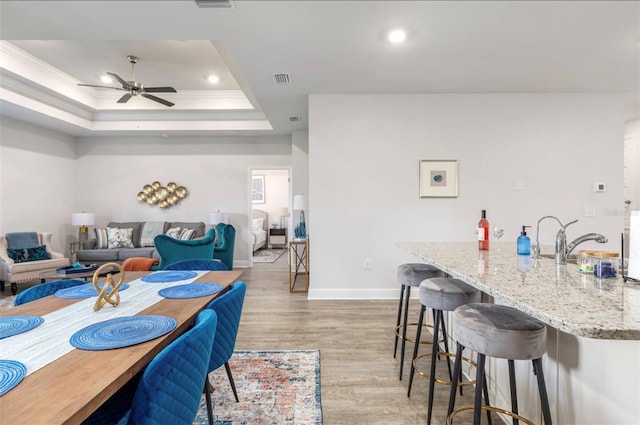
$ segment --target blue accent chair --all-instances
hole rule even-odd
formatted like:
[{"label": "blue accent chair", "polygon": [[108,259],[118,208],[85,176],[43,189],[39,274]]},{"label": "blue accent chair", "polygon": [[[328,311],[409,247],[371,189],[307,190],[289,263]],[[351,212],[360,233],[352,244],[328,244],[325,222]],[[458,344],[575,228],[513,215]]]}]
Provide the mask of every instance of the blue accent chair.
[{"label": "blue accent chair", "polygon": [[160,262],[157,268],[159,270],[164,270],[168,265],[182,260],[199,259],[205,259],[209,260],[214,258],[214,249],[215,233],[212,228],[202,238],[190,240],[179,240],[166,235],[157,235],[154,239],[154,244],[160,257]]},{"label": "blue accent chair", "polygon": [[217,239],[214,248],[213,258],[222,261],[227,266],[228,270],[233,270],[233,264],[236,230],[232,225],[222,223],[218,223],[216,227]]},{"label": "blue accent chair", "polygon": [[[239,401],[233,377],[228,362],[233,353],[234,349],[246,291],[246,285],[244,281],[239,281],[232,284],[231,289],[222,295],[214,299],[206,308],[217,312],[218,320],[215,341],[208,369],[209,373],[224,365],[237,403]],[[206,379],[204,388],[206,399],[209,424],[213,425],[213,407],[211,401],[211,393],[212,389],[208,379]]]},{"label": "blue accent chair", "polygon": [[197,259],[195,260],[185,260],[170,264],[164,270],[199,270],[222,271],[227,271],[228,269],[226,265],[220,261],[214,260]]},{"label": "blue accent chair", "polygon": [[53,294],[58,290],[85,284],[88,283],[84,280],[80,279],[69,279],[65,280],[60,280],[43,283],[25,290],[19,293],[14,300],[14,306],[18,306]]},{"label": "blue accent chair", "polygon": [[216,312],[210,310],[205,310],[198,315],[195,325],[160,352],[149,364],[139,379],[134,378],[89,417],[83,424],[123,424],[138,425],[142,424],[165,425],[192,425],[197,414],[216,332],[217,320]]}]

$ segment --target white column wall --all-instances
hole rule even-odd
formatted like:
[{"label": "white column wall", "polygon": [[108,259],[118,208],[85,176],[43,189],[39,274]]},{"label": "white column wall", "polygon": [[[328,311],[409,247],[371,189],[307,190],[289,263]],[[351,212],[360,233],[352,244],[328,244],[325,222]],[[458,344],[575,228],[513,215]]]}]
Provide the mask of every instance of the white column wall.
[{"label": "white column wall", "polygon": [[[314,219],[309,231],[313,246],[310,257],[312,268],[310,298],[395,298],[397,294],[396,267],[400,263],[414,260],[393,246],[398,241],[466,241],[475,239],[474,231],[482,209],[486,209],[490,223],[502,222],[506,230],[505,241],[515,241],[522,225],[534,225],[540,217],[550,214],[558,216],[564,222],[580,219],[567,230],[569,240],[588,232],[601,232],[611,240],[606,246],[588,242],[580,247],[618,250],[623,224],[623,105],[615,95],[516,94],[478,95],[428,95],[311,95],[309,135],[309,215]],[[422,159],[457,159],[459,163],[459,196],[455,198],[418,198],[418,161]],[[557,225],[545,220],[540,231],[542,244],[553,244]],[[594,182],[606,182],[606,193],[593,193]],[[584,217],[586,207],[595,209],[595,217]],[[365,259],[371,259],[371,269],[364,270]],[[515,190],[518,179],[525,190]]]},{"label": "white column wall", "polygon": [[0,233],[22,231],[53,232],[52,247],[56,252],[68,252],[68,243],[77,237],[78,229],[71,225],[71,213],[76,212],[75,171],[75,143],[73,137],[42,128],[7,117],[2,117],[0,128]]}]

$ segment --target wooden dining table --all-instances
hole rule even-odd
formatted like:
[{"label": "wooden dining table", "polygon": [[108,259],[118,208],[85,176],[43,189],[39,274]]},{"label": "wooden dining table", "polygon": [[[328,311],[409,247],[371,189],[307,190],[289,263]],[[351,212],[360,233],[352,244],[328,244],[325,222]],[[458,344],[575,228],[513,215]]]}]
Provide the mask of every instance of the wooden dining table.
[{"label": "wooden dining table", "polygon": [[[218,294],[186,299],[163,299],[138,314],[170,316],[178,322],[176,328],[168,334],[144,343],[122,348],[99,351],[75,349],[27,376],[14,388],[0,398],[0,425],[32,424],[79,424],[142,369],[164,348],[192,325],[196,317]],[[66,299],[50,296],[0,312],[0,316],[25,315],[35,315],[42,316],[81,301],[77,299]],[[209,271],[193,282],[214,282],[226,287],[240,278],[242,271]],[[150,272],[126,272],[124,282],[130,282],[140,278]],[[118,274],[113,277],[118,282]],[[2,350],[0,341],[0,358]]]}]

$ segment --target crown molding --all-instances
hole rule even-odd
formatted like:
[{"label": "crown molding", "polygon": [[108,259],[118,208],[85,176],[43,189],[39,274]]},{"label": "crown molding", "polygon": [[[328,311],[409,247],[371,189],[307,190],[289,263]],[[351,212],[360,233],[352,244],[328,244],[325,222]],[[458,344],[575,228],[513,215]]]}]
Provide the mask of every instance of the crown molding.
[{"label": "crown molding", "polygon": [[230,119],[216,120],[210,119],[192,120],[174,120],[160,119],[156,120],[148,119],[128,120],[92,121],[31,98],[0,87],[0,100],[5,101],[25,109],[91,132],[137,132],[160,131],[182,132],[205,131],[255,131],[274,130],[267,119],[246,119],[236,120]]},{"label": "crown molding", "polygon": [[254,111],[255,109],[242,91],[236,90],[207,91],[183,90],[177,93],[154,93],[154,95],[169,100],[176,104],[170,108],[158,103],[139,96],[134,97],[129,102],[122,104],[116,102],[124,94],[121,92],[106,92],[105,90],[90,88],[96,92],[96,110],[100,111],[119,110],[117,111],[138,110],[236,110]]},{"label": "crown molding", "polygon": [[18,48],[6,41],[0,39],[0,68],[10,72],[25,81],[46,91],[50,91],[94,109],[96,108],[96,99],[91,93],[76,85],[81,82],[43,61],[42,61]]}]

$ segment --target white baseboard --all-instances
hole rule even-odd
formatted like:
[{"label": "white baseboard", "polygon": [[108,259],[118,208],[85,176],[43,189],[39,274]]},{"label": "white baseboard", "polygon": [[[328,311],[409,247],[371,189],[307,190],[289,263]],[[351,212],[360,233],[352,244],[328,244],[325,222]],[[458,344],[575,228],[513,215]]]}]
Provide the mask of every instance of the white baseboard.
[{"label": "white baseboard", "polygon": [[[395,289],[317,289],[309,288],[308,299],[313,300],[342,300],[346,299],[361,300],[397,300],[399,297],[399,288]],[[418,291],[415,291],[415,295],[413,292],[411,298],[418,298]]]},{"label": "white baseboard", "polygon": [[249,261],[247,260],[241,260],[237,261],[234,261],[233,264],[234,269],[239,268],[249,268]]}]

